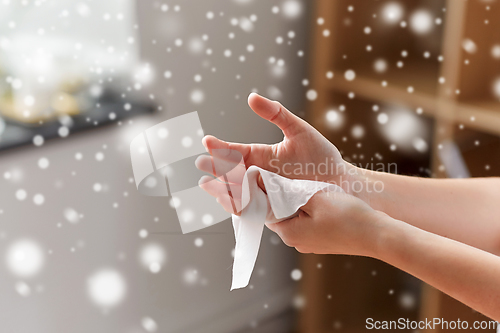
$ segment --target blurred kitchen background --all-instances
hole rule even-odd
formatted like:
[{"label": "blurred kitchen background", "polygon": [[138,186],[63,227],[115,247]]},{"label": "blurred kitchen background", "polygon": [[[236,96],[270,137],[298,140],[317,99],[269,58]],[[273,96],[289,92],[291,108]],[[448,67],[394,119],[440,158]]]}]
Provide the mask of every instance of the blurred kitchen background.
[{"label": "blurred kitchen background", "polygon": [[453,319],[485,318],[407,274],[376,260],[345,256],[299,255],[266,229],[250,287],[229,292],[234,238],[230,220],[192,234],[182,235],[176,214],[167,197],[144,197],[135,189],[128,147],[134,136],[158,122],[197,110],[205,132],[226,140],[250,143],[276,143],[283,137],[278,129],[258,117],[246,106],[246,98],[253,90],[278,101],[312,123],[340,149],[347,160],[365,167],[424,177],[500,176],[500,2],[496,0],[186,0],[179,1],[89,0],[0,0],[0,252],[4,261],[0,268],[0,328],[1,332],[206,332],[363,332],[366,318],[389,320],[439,317]]}]

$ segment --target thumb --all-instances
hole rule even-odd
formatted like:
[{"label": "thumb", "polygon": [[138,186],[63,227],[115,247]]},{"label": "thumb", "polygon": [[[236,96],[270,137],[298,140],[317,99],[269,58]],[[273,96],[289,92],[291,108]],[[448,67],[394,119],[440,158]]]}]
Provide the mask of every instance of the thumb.
[{"label": "thumb", "polygon": [[304,129],[307,123],[281,105],[279,102],[270,100],[255,93],[251,93],[248,98],[248,104],[256,114],[278,126],[283,132],[285,136],[290,137],[299,133]]}]

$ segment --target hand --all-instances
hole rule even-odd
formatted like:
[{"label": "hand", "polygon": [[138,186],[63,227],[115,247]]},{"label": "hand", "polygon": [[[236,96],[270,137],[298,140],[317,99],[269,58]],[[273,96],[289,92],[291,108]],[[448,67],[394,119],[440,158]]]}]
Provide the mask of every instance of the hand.
[{"label": "hand", "polygon": [[348,194],[337,192],[319,192],[312,197],[306,205],[302,207],[298,216],[278,223],[266,224],[268,228],[277,233],[284,243],[302,253],[361,255],[359,256],[378,257],[378,239],[392,219],[385,214],[374,210],[362,200]]},{"label": "hand", "polygon": [[[255,165],[288,178],[313,180],[331,182],[341,185],[341,177],[345,176],[344,180],[348,180],[348,170],[355,167],[343,160],[337,148],[314,128],[306,122],[289,111],[278,102],[269,100],[252,92],[248,99],[248,103],[252,110],[260,116],[278,126],[284,134],[284,140],[274,145],[229,143],[218,139],[212,136],[206,136],[203,140],[203,144],[209,152],[216,149],[226,149],[235,150],[242,154],[247,168],[251,165]],[[211,168],[205,171],[211,173]],[[343,188],[348,192],[348,188]]]}]

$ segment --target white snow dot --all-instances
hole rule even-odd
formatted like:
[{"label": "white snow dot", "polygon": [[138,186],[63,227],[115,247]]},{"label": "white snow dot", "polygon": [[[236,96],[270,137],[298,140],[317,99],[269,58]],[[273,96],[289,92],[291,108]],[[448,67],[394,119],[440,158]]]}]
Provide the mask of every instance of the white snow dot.
[{"label": "white snow dot", "polygon": [[433,30],[433,26],[434,28],[433,20],[432,16],[430,12],[426,10],[417,10],[411,15],[410,20],[410,26],[413,31],[418,34],[426,34]]},{"label": "white snow dot", "polygon": [[364,127],[360,125],[356,125],[352,127],[351,132],[352,136],[357,139],[359,139],[363,137],[365,133]]},{"label": "white snow dot", "polygon": [[20,281],[15,283],[15,289],[18,293],[20,295],[23,297],[29,297],[27,296],[31,295],[31,288],[27,283]]},{"label": "white snow dot", "polygon": [[385,113],[380,113],[377,117],[377,121],[381,124],[386,124],[388,122],[389,118],[387,114]]},{"label": "white snow dot", "polygon": [[355,79],[356,75],[355,71],[353,70],[347,70],[344,75],[345,79],[348,81],[353,81]]},{"label": "white snow dot", "polygon": [[190,97],[191,101],[196,104],[199,104],[203,102],[205,97],[203,91],[197,89],[197,90],[192,91]]},{"label": "white snow dot", "polygon": [[186,269],[183,274],[183,279],[186,284],[191,285],[195,284],[198,281],[199,277],[198,272],[196,269],[188,268],[190,269]]},{"label": "white snow dot", "polygon": [[417,303],[416,297],[412,294],[408,292],[405,292],[400,295],[399,300],[401,307],[405,309],[405,310],[409,310],[414,309]]},{"label": "white snow dot", "polygon": [[472,54],[477,52],[477,46],[475,42],[470,39],[467,38],[462,41],[462,48],[468,53]]},{"label": "white snow dot", "polygon": [[25,200],[27,196],[27,192],[23,189],[18,189],[15,194],[16,198],[20,201],[24,201]]},{"label": "white snow dot", "polygon": [[308,100],[313,101],[317,99],[318,95],[317,91],[313,89],[311,89],[307,91],[306,96]]},{"label": "white snow dot", "polygon": [[77,211],[71,208],[66,208],[63,213],[64,217],[69,223],[73,224],[77,224],[80,220],[80,216]]},{"label": "white snow dot", "polygon": [[141,319],[141,321],[142,327],[148,332],[155,332],[158,330],[158,326],[157,324],[152,318],[148,317],[145,317]]},{"label": "white snow dot", "polygon": [[33,198],[33,203],[34,201],[35,205],[42,205],[45,201],[45,199],[43,195],[41,194],[35,194]]},{"label": "white snow dot", "polygon": [[373,65],[374,70],[378,73],[382,73],[386,72],[388,68],[388,64],[386,60],[381,58],[380,58],[376,60],[375,61]]},{"label": "white snow dot", "polygon": [[500,59],[500,44],[497,44],[493,46],[491,50],[491,54],[494,59]]},{"label": "white snow dot", "polygon": [[423,139],[419,137],[413,139],[412,144],[415,149],[420,152],[423,153],[427,152],[428,148],[428,146],[427,142]]},{"label": "white snow dot", "polygon": [[67,137],[69,134],[69,128],[65,126],[63,126],[58,129],[58,135],[61,137]]},{"label": "white snow dot", "polygon": [[191,147],[193,143],[193,139],[191,137],[187,136],[186,136],[182,138],[182,146],[186,148]]},{"label": "white snow dot", "polygon": [[210,214],[206,214],[202,216],[202,222],[206,225],[211,225],[213,222],[213,216]]},{"label": "white snow dot", "polygon": [[189,223],[194,219],[194,212],[188,209],[185,209],[181,214],[181,218],[182,222]]},{"label": "white snow dot", "polygon": [[388,23],[393,24],[399,22],[402,18],[404,14],[404,10],[402,5],[400,3],[396,2],[388,2],[390,3],[386,3],[382,9],[382,16],[384,20]]},{"label": "white snow dot", "polygon": [[169,201],[169,205],[173,208],[178,208],[180,206],[181,202],[179,198],[177,197],[172,197]]},{"label": "white snow dot", "polygon": [[291,277],[294,281],[298,281],[302,278],[302,274],[301,270],[297,269],[293,269],[291,273]]},{"label": "white snow dot", "polygon": [[112,307],[119,305],[124,299],[126,292],[126,284],[124,279],[120,273],[113,269],[105,269],[95,273],[88,278],[87,283],[87,291],[90,298],[95,304],[106,309]]},{"label": "white snow dot", "polygon": [[198,247],[202,247],[204,242],[202,238],[196,238],[194,242],[195,246]]},{"label": "white snow dot", "polygon": [[328,122],[333,123],[337,121],[339,117],[339,116],[338,112],[334,110],[331,110],[326,113],[326,118]]},{"label": "white snow dot", "polygon": [[105,156],[104,157],[104,153],[100,152],[97,152],[95,156],[95,159],[98,161],[103,161]]},{"label": "white snow dot", "polygon": [[48,159],[44,157],[43,157],[38,160],[38,165],[40,169],[46,169],[48,168],[50,163]]},{"label": "white snow dot", "polygon": [[167,138],[168,134],[169,134],[167,129],[165,128],[160,128],[157,132],[157,134],[160,139],[164,139]]},{"label": "white snow dot", "polygon": [[7,250],[7,256],[6,254],[7,265],[10,271],[14,274],[20,277],[30,277],[36,275],[42,268],[44,261],[43,251],[37,243],[31,240],[24,239],[14,242]]},{"label": "white snow dot", "polygon": [[301,1],[295,0],[286,0],[282,5],[282,9],[283,13],[287,18],[291,18],[291,19],[299,17],[302,13],[303,10]]},{"label": "white snow dot", "polygon": [[44,143],[44,139],[41,135],[37,135],[33,137],[33,144],[36,146],[42,146]]},{"label": "white snow dot", "polygon": [[93,186],[93,190],[96,192],[100,192],[102,189],[102,185],[99,183],[95,183]]}]

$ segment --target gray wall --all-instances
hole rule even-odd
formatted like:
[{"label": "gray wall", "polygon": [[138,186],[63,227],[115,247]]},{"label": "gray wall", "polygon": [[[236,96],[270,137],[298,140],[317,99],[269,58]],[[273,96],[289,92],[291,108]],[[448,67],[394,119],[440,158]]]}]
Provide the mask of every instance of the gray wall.
[{"label": "gray wall", "polygon": [[[12,242],[23,237],[35,240],[45,252],[45,262],[40,273],[32,278],[15,277],[4,265],[0,265],[0,331],[9,332],[145,332],[140,323],[143,317],[151,317],[157,322],[159,332],[240,332],[257,325],[272,332],[286,331],[293,321],[280,315],[290,309],[296,283],[290,279],[290,271],[297,267],[295,253],[266,230],[250,288],[229,292],[234,238],[231,224],[229,220],[195,234],[181,235],[176,215],[166,199],[141,196],[130,181],[132,173],[127,146],[135,134],[162,120],[197,110],[206,133],[233,141],[272,143],[281,140],[281,133],[272,125],[258,118],[246,105],[246,97],[253,88],[265,94],[274,86],[281,90],[283,103],[293,110],[301,111],[304,93],[301,81],[305,77],[305,59],[297,56],[297,51],[307,49],[306,12],[298,19],[287,19],[281,14],[273,14],[270,9],[283,1],[254,0],[242,5],[239,1],[186,0],[180,2],[180,12],[174,10],[175,3],[168,2],[169,10],[164,13],[157,1],[137,1],[141,59],[151,64],[157,78],[141,92],[146,96],[152,94],[163,110],[152,117],[135,118],[132,122],[48,142],[43,146],[18,149],[0,154],[0,176],[7,172],[22,175],[9,179],[0,178],[0,253],[5,253]],[[95,271],[108,267],[120,271],[127,284],[126,299],[116,307],[105,312],[91,302],[86,292],[87,279]],[[141,266],[138,256],[141,247],[150,243],[160,244],[167,252],[167,260],[160,273],[153,274]],[[189,39],[207,34],[206,48],[214,50],[211,56],[189,52]],[[249,17],[252,13],[258,16],[253,32],[248,33],[230,23],[231,18]],[[287,72],[281,79],[272,75],[267,61],[271,57],[285,60]],[[69,224],[62,213],[68,206],[85,215],[78,224]],[[190,285],[184,282],[183,275],[186,269],[197,269],[199,281]],[[22,280],[31,287],[31,295],[22,298],[15,289],[15,284]],[[203,104],[193,104],[189,94],[195,89],[203,90],[205,97]],[[41,170],[36,163],[42,156],[50,159],[49,169]],[[32,198],[37,192],[45,196],[45,204],[34,206]],[[20,187],[28,192],[26,201],[16,200],[15,193]],[[196,247],[193,240],[199,236],[205,241],[203,247]],[[93,190],[93,183],[102,183],[104,190],[98,193]],[[138,234],[141,229],[149,230],[149,236],[143,240]],[[96,152],[104,152],[105,158],[102,162],[95,159]],[[225,49],[232,49],[232,58],[222,56]],[[213,21],[205,18],[208,11],[216,13]],[[256,46],[253,54],[245,51],[248,44]],[[286,41],[279,46],[274,40],[280,35]],[[176,38],[183,39],[183,47],[173,45]],[[173,77],[165,80],[163,72],[172,71]],[[292,40],[286,36],[291,29],[297,35]],[[203,80],[198,83],[192,78],[201,73]],[[84,159],[78,162],[74,156],[79,151]],[[240,55],[246,55],[245,63],[238,60]],[[273,316],[284,319],[273,322]],[[227,36],[234,31],[234,40]]]}]

